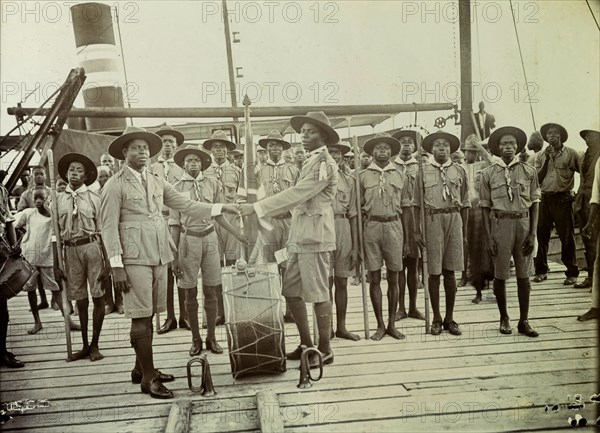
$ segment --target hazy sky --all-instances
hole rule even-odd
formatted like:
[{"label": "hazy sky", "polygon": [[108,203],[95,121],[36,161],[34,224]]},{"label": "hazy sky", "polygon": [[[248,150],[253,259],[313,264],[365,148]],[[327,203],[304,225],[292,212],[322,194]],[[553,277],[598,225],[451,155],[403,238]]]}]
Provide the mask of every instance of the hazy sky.
[{"label": "hazy sky", "polygon": [[[455,102],[459,85],[459,42],[456,1],[322,1],[228,2],[232,31],[239,32],[241,43],[232,45],[235,65],[242,68],[243,77],[237,80],[241,90],[246,90],[256,106],[407,103],[418,102]],[[229,105],[226,55],[220,2],[149,1],[137,2],[105,2],[118,8],[132,107],[212,107]],[[583,150],[584,145],[577,132],[584,128],[599,129],[600,35],[585,0],[513,1],[530,86],[537,126],[552,120],[563,124],[571,135],[568,144]],[[68,2],[28,2],[25,11],[23,2],[2,1],[0,80],[2,84],[0,130],[4,134],[16,124],[5,109],[16,104],[39,85],[23,106],[37,107],[66,77],[70,69],[78,66]],[[477,1],[472,15],[474,103],[484,99],[487,110],[496,116],[498,126],[509,124],[522,127],[529,133],[533,128],[521,65],[508,1]],[[186,122],[192,119],[137,119],[136,126]],[[434,118],[448,113],[419,114],[419,122],[432,131]],[[413,115],[401,114],[393,121],[396,128],[413,122]],[[589,0],[597,18],[600,7],[599,0]],[[392,121],[376,127],[376,131],[392,128]],[[458,132],[458,128],[449,124],[447,131]],[[75,105],[84,106],[80,97]]]}]

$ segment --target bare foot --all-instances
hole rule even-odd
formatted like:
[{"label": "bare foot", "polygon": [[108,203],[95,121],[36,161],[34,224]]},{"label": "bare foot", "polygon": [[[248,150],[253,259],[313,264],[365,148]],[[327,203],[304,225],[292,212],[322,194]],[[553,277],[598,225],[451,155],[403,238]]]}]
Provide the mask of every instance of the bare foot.
[{"label": "bare foot", "polygon": [[67,358],[67,362],[70,362],[82,359],[88,358],[90,354],[90,348],[86,346],[87,347],[83,347],[80,351],[73,353]]},{"label": "bare foot", "polygon": [[370,339],[376,341],[378,341],[382,339],[386,333],[386,332],[385,328],[378,328],[374,335],[371,336]]},{"label": "bare foot", "polygon": [[41,330],[43,329],[43,327],[41,323],[35,323],[33,327],[29,330],[26,332],[31,335],[35,334]]},{"label": "bare foot", "polygon": [[477,293],[475,297],[470,301],[475,304],[479,304],[482,300],[482,295],[481,293]]},{"label": "bare foot", "polygon": [[104,357],[100,352],[98,348],[99,347],[91,346],[90,348],[89,355],[90,361],[94,362],[95,361],[102,360]]},{"label": "bare foot", "polygon": [[386,333],[396,339],[400,340],[405,338],[405,337],[401,332],[396,329],[394,323],[392,322],[393,323],[389,323],[387,328]]},{"label": "bare foot", "polygon": [[409,311],[408,316],[408,317],[420,320],[425,320],[425,316],[418,310],[413,310],[415,311]]},{"label": "bare foot", "polygon": [[350,333],[350,332],[345,329],[338,328],[338,329],[335,334],[337,337],[353,341],[357,341],[361,339],[358,335]]},{"label": "bare foot", "polygon": [[406,312],[407,311],[401,310],[403,311],[398,310],[395,317],[395,321],[401,320],[407,318],[408,316]]}]

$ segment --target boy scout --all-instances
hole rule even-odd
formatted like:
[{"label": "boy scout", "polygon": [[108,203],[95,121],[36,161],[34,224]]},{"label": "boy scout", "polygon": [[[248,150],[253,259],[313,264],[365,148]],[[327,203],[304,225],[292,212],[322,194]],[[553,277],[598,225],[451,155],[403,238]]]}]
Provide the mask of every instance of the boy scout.
[{"label": "boy scout", "polygon": [[[100,197],[87,188],[96,181],[97,171],[94,162],[82,154],[70,153],[63,156],[57,163],[59,175],[68,182],[66,191],[57,195],[58,220],[62,242],[64,246],[65,267],[69,298],[76,301],[82,333],[83,346],[81,350],[70,355],[66,361],[73,361],[86,358],[95,361],[104,359],[99,350],[99,338],[105,314],[105,298],[100,279],[104,266],[104,260],[99,237],[100,227],[99,219],[100,207]],[[88,284],[93,303],[93,330],[91,342],[88,344]],[[60,279],[65,277],[55,271]]]},{"label": "boy scout", "polygon": [[[198,322],[197,280],[199,271],[201,270],[207,329],[206,348],[213,353],[220,354],[224,351],[216,341],[215,332],[217,313],[216,289],[221,283],[221,271],[218,240],[212,221],[198,220],[172,209],[170,213],[169,223],[173,239],[178,248],[173,264],[174,273],[178,276],[178,286],[185,294],[185,306],[192,333],[192,345],[189,351],[190,356],[200,355],[202,344]],[[216,179],[204,177],[202,172],[211,165],[210,155],[195,146],[190,145],[177,151],[174,157],[176,164],[185,170],[180,181],[174,184],[175,190],[199,202],[212,203],[216,202],[220,187]]]},{"label": "boy scout", "polygon": [[[286,273],[283,278],[283,293],[289,305],[300,334],[301,345],[313,347],[307,315],[306,302],[314,303],[319,337],[318,350],[323,353],[323,364],[333,364],[334,357],[330,345],[330,316],[331,304],[329,298],[328,283],[331,251],[335,250],[335,233],[332,203],[337,185],[338,171],[337,165],[327,151],[326,145],[337,143],[340,137],[331,126],[328,117],[322,112],[310,112],[305,116],[293,116],[290,121],[293,129],[300,134],[303,146],[308,152],[308,157],[305,161],[295,186],[252,204],[240,204],[240,210],[243,217],[256,213],[259,218],[273,216],[291,210],[292,216],[289,239],[287,245],[288,256]],[[296,350],[288,354],[288,359],[299,360],[303,349],[299,346]],[[314,353],[309,356],[310,368],[318,367],[318,361]]]},{"label": "boy scout", "polygon": [[[405,240],[410,234],[408,228],[412,226],[412,217],[409,187],[406,177],[399,172],[391,159],[399,153],[400,143],[388,134],[378,134],[365,143],[364,151],[374,159],[368,168],[360,173],[360,190],[362,209],[365,219],[363,234],[364,238],[365,265],[370,277],[370,295],[377,322],[377,330],[371,339],[380,340],[387,334],[397,339],[403,339],[404,335],[395,328],[395,320],[398,303],[398,272],[403,269],[402,259]],[[388,292],[387,293],[389,310],[387,328],[384,322],[382,308],[381,271],[384,261],[387,269]]]},{"label": "boy scout", "polygon": [[[354,268],[358,260],[358,238],[355,178],[340,169],[338,173],[337,191],[332,204],[334,215],[336,249],[333,254],[332,271],[329,278],[329,288],[331,297],[332,287],[335,283],[335,299],[337,324],[335,336],[357,342],[361,337],[348,331],[346,327],[346,317],[348,297],[347,293],[348,277],[353,276],[355,272]],[[350,145],[343,141],[339,143],[327,146],[329,153],[338,166],[344,165],[344,155],[351,149]]]},{"label": "boy scout", "polygon": [[[184,140],[184,135],[180,132],[168,126],[163,126],[155,133],[161,137],[163,145],[156,162],[150,166],[150,171],[155,174],[164,179],[172,185],[180,179],[183,173],[182,169],[176,165],[173,158],[173,154],[176,148],[182,144]],[[161,335],[177,328],[177,322],[174,309],[174,289],[175,281],[173,272],[169,271],[167,274],[167,318],[157,333]],[[184,295],[183,291],[178,289],[179,311],[180,315],[179,322],[179,327],[183,329],[190,329],[189,323],[186,317],[184,302]],[[163,217],[168,221],[169,215],[169,208],[163,205],[162,210]]]},{"label": "boy scout", "polygon": [[[412,235],[405,243],[406,247],[404,252],[403,263],[403,268],[398,274],[399,296],[399,305],[395,320],[399,320],[409,317],[421,320],[425,320],[424,316],[417,308],[418,278],[418,271],[419,251]],[[400,142],[400,151],[394,162],[398,171],[406,177],[406,181],[409,185],[409,191],[412,196],[415,180],[419,169],[419,163],[414,156],[416,145],[417,135],[422,142],[421,133],[411,130],[401,130],[391,136]],[[407,314],[405,304],[405,296],[406,286],[408,286],[409,296],[409,309]]]},{"label": "boy scout", "polygon": [[[431,330],[431,335],[439,335],[442,331],[442,327],[454,335],[461,335],[461,330],[453,318],[453,313],[457,287],[454,271],[464,271],[463,245],[466,241],[466,226],[470,204],[468,196],[468,183],[466,173],[459,165],[452,163],[450,155],[458,149],[460,144],[458,137],[442,131],[438,131],[425,137],[422,143],[422,148],[434,155],[423,164],[423,178],[418,174],[415,182],[414,205],[420,208],[422,198],[425,208],[426,245],[428,258],[429,288],[431,303],[434,315]],[[443,323],[441,317],[439,287],[442,273],[446,300],[446,313]],[[419,209],[415,209],[417,240],[423,245],[421,235],[421,217]]]},{"label": "boy scout", "polygon": [[489,146],[492,153],[502,158],[481,173],[480,197],[479,205],[484,211],[484,228],[494,265],[494,290],[500,314],[500,333],[511,334],[510,320],[507,312],[506,291],[506,281],[510,275],[510,260],[514,259],[517,281],[520,316],[518,331],[530,337],[537,337],[538,333],[532,329],[528,322],[530,290],[529,272],[537,229],[540,190],[536,171],[534,167],[520,161],[518,154],[526,145],[527,135],[517,127],[503,127],[494,131],[489,138]]},{"label": "boy scout", "polygon": [[115,286],[123,291],[125,316],[132,319],[130,335],[132,345],[136,354],[136,361],[131,377],[133,383],[140,383],[142,392],[147,393],[154,398],[172,398],[174,394],[161,383],[175,380],[172,375],[164,374],[154,368],[152,345],[152,315],[165,310],[167,277],[167,266],[173,259],[169,230],[161,211],[163,204],[182,213],[201,220],[220,215],[221,211],[237,213],[234,205],[221,205],[195,202],[176,191],[166,180],[150,173],[146,168],[149,159],[160,152],[162,145],[160,137],[141,128],[128,127],[123,134],[111,143],[108,150],[114,158],[127,161],[122,169],[109,179],[102,191],[101,214],[103,240],[111,264]]}]

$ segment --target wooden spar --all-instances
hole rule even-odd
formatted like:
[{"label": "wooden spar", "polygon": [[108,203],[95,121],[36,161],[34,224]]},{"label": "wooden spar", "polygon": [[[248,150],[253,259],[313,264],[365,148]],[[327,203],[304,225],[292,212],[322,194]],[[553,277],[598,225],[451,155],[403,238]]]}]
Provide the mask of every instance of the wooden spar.
[{"label": "wooden spar", "polygon": [[[322,111],[329,116],[336,116],[370,114],[385,114],[420,111],[439,111],[454,110],[454,105],[449,103],[427,103],[425,104],[399,104],[377,105],[342,105],[310,106],[266,107],[254,107],[252,111],[253,117],[290,117],[296,115],[303,115],[311,111]],[[220,118],[243,117],[245,108],[221,107],[158,108],[129,108],[107,107],[95,107],[93,108],[75,108],[70,110],[68,117],[121,117],[144,118]],[[43,116],[48,115],[49,109],[9,107],[6,112],[10,115],[29,115],[37,111],[36,115]]]},{"label": "wooden spar", "polygon": [[473,105],[472,96],[472,90],[473,86],[472,79],[471,38],[471,0],[460,0],[458,3],[459,9],[459,37],[460,41],[461,89],[461,106],[460,113],[461,135],[461,143],[464,143],[466,137],[474,132],[474,125],[469,114],[472,110]]},{"label": "wooden spar", "polygon": [[425,313],[425,332],[427,335],[430,331],[429,310],[429,283],[428,279],[429,275],[428,268],[427,242],[426,229],[425,198],[423,169],[422,150],[422,140],[420,134],[416,134],[416,143],[417,155],[419,166],[419,177],[420,181],[417,186],[420,190],[420,200],[419,204],[420,220],[421,226],[414,229],[421,232],[423,242],[425,247],[421,248],[422,262],[422,274],[424,291]]},{"label": "wooden spar", "polygon": [[[256,149],[253,140],[253,136],[250,115],[250,109],[251,101],[246,94],[243,100],[245,124],[245,142],[244,155],[245,163],[244,170],[247,199],[247,203],[254,203],[259,199],[257,194],[259,189],[259,183],[256,174]],[[254,264],[258,250],[257,246],[258,238],[258,220],[256,215],[252,215],[246,218],[245,225],[245,233],[249,242],[249,251],[252,253],[249,255],[248,262]]]},{"label": "wooden spar", "polygon": [[[232,52],[230,31],[228,13],[227,7],[226,0],[222,0],[222,8],[224,24],[224,28],[226,45],[226,49],[228,64],[229,83],[230,87],[231,103],[232,107],[237,107],[237,97],[235,85],[233,58]],[[238,117],[234,117],[234,121],[238,121]]]}]

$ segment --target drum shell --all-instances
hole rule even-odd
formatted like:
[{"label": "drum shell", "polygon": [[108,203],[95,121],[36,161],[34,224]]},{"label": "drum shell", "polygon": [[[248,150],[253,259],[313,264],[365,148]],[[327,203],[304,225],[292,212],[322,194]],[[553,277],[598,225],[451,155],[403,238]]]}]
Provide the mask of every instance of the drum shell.
[{"label": "drum shell", "polygon": [[7,299],[10,299],[20,293],[27,282],[31,279],[36,278],[37,273],[27,260],[20,256],[8,257],[0,268],[0,294]]},{"label": "drum shell", "polygon": [[283,317],[283,308],[281,290],[281,282],[276,262],[258,265],[254,266],[255,276],[248,276],[244,273],[239,273],[235,267],[225,267],[222,271],[223,296],[228,340],[230,363],[234,378],[251,374],[274,373],[286,372],[285,339]]}]

